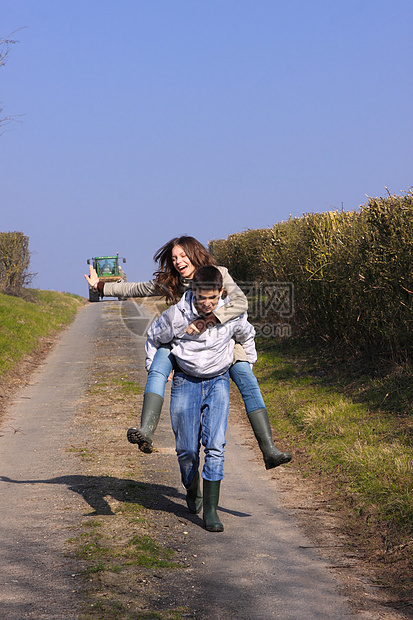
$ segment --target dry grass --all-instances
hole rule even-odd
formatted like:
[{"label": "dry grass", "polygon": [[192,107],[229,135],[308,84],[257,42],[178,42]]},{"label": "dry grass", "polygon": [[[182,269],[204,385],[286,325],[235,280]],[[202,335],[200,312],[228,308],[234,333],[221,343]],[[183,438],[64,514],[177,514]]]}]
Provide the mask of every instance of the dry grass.
[{"label": "dry grass", "polygon": [[[380,390],[378,376],[344,380],[345,373],[337,375],[327,362],[323,365],[320,357],[312,358],[309,352],[297,351],[291,348],[288,354],[275,347],[261,352],[256,372],[277,434],[288,437],[293,453],[297,455],[300,467],[312,478],[318,476],[321,484],[329,487],[338,505],[347,512],[346,529],[359,547],[364,548],[383,566],[383,583],[390,584],[402,597],[412,595],[413,569],[412,541],[413,537],[413,478],[412,423],[410,415],[392,415],[388,409],[380,409],[365,396],[370,393],[369,380]],[[359,403],[360,387],[364,381],[363,398]],[[401,389],[399,398],[403,401],[406,395]]]}]

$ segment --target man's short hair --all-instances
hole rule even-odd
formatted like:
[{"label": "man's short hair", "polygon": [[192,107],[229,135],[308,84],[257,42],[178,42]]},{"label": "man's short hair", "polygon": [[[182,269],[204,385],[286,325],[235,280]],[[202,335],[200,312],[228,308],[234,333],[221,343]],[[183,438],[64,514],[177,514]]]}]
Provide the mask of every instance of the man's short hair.
[{"label": "man's short hair", "polygon": [[192,285],[193,289],[198,290],[205,290],[210,291],[215,290],[220,291],[223,287],[223,280],[222,275],[218,268],[212,265],[204,265],[196,270],[193,276]]}]

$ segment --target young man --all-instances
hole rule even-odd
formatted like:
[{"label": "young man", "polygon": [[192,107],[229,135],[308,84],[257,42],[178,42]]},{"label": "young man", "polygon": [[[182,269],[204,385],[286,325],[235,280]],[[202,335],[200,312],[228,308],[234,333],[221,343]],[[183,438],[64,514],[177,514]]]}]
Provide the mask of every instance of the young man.
[{"label": "young man", "polygon": [[[224,458],[225,436],[228,420],[230,382],[228,370],[233,362],[233,351],[236,341],[242,344],[250,363],[256,363],[256,353],[254,340],[255,330],[248,322],[246,313],[223,324],[213,324],[202,332],[188,327],[203,321],[208,322],[208,316],[216,309],[228,302],[228,298],[222,298],[223,292],[222,274],[215,266],[209,265],[198,269],[193,276],[192,289],[188,290],[177,304],[165,311],[150,327],[147,334],[146,351],[146,367],[148,371],[157,349],[162,344],[170,343],[176,366],[171,393],[171,420],[176,442],[176,449],[183,484],[187,491],[187,502],[190,512],[199,513],[203,505],[203,519],[207,531],[220,532],[224,529],[216,511],[219,499],[220,483],[224,476]],[[200,488],[199,470],[201,441],[204,447],[205,459],[202,473],[203,483],[203,499]]]}]

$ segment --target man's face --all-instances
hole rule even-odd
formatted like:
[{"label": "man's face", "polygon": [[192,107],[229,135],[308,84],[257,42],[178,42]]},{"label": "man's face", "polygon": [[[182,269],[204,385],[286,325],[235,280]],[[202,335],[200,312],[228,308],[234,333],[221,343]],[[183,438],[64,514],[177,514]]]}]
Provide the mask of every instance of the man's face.
[{"label": "man's face", "polygon": [[195,289],[194,292],[195,300],[195,304],[196,308],[200,315],[206,315],[214,311],[218,304],[221,295],[224,289],[218,290],[209,290]]}]

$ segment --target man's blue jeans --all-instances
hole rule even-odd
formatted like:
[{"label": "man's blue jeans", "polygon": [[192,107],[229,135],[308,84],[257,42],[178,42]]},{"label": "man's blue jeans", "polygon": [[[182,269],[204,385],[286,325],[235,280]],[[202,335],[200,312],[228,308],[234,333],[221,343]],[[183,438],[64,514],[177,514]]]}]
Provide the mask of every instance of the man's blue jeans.
[{"label": "man's blue jeans", "polygon": [[171,393],[171,403],[170,408],[172,427],[175,435],[177,455],[183,484],[188,488],[198,470],[200,462],[200,444],[204,445],[205,459],[202,474],[203,478],[208,481],[215,481],[222,480],[224,476],[224,450],[226,443],[225,437],[228,421],[230,386],[229,372],[209,379],[204,379],[192,377],[178,370],[174,375]]},{"label": "man's blue jeans", "polygon": [[[237,386],[243,398],[247,413],[247,415],[258,409],[265,408],[265,405],[260,390],[258,382],[248,362],[240,361],[232,365],[229,372],[231,378]],[[164,345],[157,350],[150,369],[145,389],[145,393],[149,392],[164,396],[167,379],[173,367],[174,358],[168,345]]]}]

